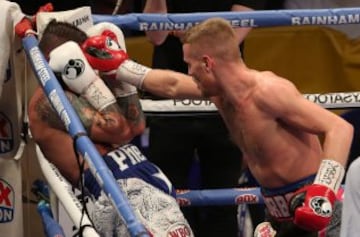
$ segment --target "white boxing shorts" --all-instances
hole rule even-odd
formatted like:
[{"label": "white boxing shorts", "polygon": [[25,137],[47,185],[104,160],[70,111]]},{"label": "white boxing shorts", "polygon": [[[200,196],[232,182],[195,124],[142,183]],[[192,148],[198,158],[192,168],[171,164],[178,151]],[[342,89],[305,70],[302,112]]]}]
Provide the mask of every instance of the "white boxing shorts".
[{"label": "white boxing shorts", "polygon": [[[190,226],[184,217],[175,198],[138,178],[130,178],[126,179],[121,179],[117,181],[126,195],[138,219],[152,235],[150,236],[159,237],[168,237],[175,236],[188,237],[193,236]],[[99,234],[103,237],[131,237],[123,220],[118,214],[117,210],[113,206],[103,191],[100,195],[94,202],[94,208],[91,214],[91,218]]]}]

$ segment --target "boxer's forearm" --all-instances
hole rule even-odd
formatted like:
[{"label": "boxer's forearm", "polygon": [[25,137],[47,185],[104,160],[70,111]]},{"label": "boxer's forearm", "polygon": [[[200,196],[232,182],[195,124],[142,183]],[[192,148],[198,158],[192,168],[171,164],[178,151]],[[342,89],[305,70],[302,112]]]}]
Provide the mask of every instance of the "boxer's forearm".
[{"label": "boxer's forearm", "polygon": [[192,77],[184,74],[169,70],[153,69],[146,76],[143,82],[142,89],[147,91],[158,96],[169,98],[184,99],[189,98],[199,99],[203,98],[202,93],[194,81]]}]

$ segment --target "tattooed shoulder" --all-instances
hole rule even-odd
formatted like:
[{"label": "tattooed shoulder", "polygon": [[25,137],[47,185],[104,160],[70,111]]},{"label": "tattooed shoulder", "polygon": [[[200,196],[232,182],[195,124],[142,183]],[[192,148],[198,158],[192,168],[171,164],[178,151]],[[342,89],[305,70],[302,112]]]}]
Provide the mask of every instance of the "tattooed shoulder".
[{"label": "tattooed shoulder", "polygon": [[[89,132],[94,121],[93,121],[96,111],[85,99],[74,94],[70,92],[66,91],[65,93],[69,101],[77,113],[84,126],[88,133]],[[41,96],[36,105],[37,112],[40,116],[43,121],[48,123],[51,127],[65,131],[65,127],[59,116],[55,110],[54,110],[49,101],[48,98],[45,95]]]}]

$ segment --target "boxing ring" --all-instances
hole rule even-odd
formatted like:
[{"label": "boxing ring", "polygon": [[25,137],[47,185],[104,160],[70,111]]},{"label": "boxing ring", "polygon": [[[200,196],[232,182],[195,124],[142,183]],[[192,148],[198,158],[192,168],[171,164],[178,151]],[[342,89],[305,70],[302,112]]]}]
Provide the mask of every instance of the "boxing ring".
[{"label": "boxing ring", "polygon": [[[205,19],[216,16],[229,20],[234,27],[263,27],[284,26],[315,25],[360,24],[360,8],[350,8],[340,9],[302,10],[288,10],[245,12],[202,13],[190,14],[130,14],[119,16],[92,15],[95,23],[106,21],[114,23],[121,27],[136,30],[184,30]],[[108,195],[117,211],[124,219],[132,236],[149,236],[143,226],[136,218],[123,193],[119,188],[104,162],[91,141],[87,136],[85,130],[41,52],[37,46],[37,39],[33,36],[28,36],[23,39],[23,43],[26,53],[38,80],[46,94],[74,141],[74,147],[85,159],[89,164],[91,171],[104,191]],[[51,189],[64,206],[76,227],[82,231],[83,236],[99,236],[85,213],[81,203],[73,192],[71,187],[55,167],[44,158],[38,146],[37,149],[38,160]],[[180,205],[186,206],[209,205],[231,205],[263,203],[259,187],[240,189],[192,190],[178,190],[177,199]],[[145,113],[159,115],[163,114],[195,112],[216,112],[215,106],[209,102],[184,104],[184,101],[170,100],[160,101],[142,100],[141,102]],[[360,91],[318,94],[304,94],[304,97],[328,109],[337,109],[356,108],[360,107]]]}]

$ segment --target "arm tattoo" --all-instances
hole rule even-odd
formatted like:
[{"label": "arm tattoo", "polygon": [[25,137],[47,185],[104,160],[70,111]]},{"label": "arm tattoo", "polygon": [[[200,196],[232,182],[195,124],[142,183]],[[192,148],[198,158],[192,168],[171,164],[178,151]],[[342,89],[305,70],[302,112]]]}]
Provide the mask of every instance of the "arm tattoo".
[{"label": "arm tattoo", "polygon": [[96,117],[96,115],[97,111],[88,103],[86,99],[77,96],[73,94],[71,94],[69,99],[74,108],[78,115],[81,121],[89,136],[91,136],[91,128],[93,124],[97,122]]},{"label": "arm tattoo", "polygon": [[[91,128],[93,123],[97,122],[95,118],[96,111],[84,98],[76,96],[76,95],[70,92],[65,92],[68,99],[73,106],[83,124],[84,127],[89,134],[90,135]],[[52,127],[61,130],[66,131],[65,127],[63,123],[56,112],[52,107],[48,99],[43,95],[37,104],[36,107],[37,112],[40,116],[42,120],[47,123]]]},{"label": "arm tattoo", "polygon": [[135,94],[125,97],[118,97],[117,99],[117,103],[120,108],[123,112],[124,115],[126,119],[135,125],[136,125],[144,121],[145,119],[144,113],[143,113],[139,99],[137,94]]},{"label": "arm tattoo", "polygon": [[66,131],[65,127],[63,123],[60,119],[58,115],[51,105],[49,101],[45,95],[42,95],[37,102],[35,108],[37,113],[41,119],[43,121],[49,125],[49,126],[59,130]]}]

